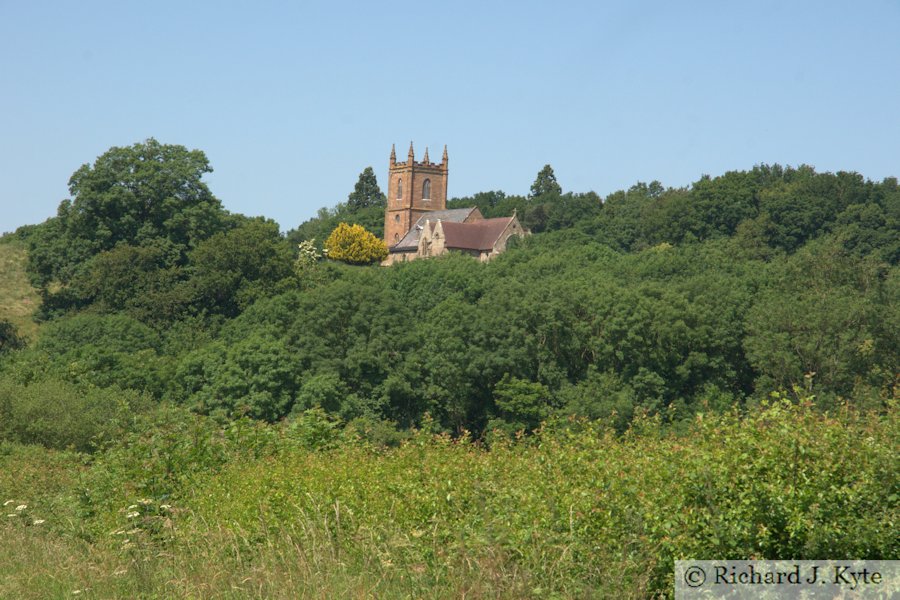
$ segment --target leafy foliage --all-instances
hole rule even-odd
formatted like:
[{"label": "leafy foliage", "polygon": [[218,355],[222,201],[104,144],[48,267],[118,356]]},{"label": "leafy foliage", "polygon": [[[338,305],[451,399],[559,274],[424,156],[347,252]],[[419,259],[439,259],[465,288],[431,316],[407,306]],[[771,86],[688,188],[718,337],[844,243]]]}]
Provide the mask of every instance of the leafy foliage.
[{"label": "leafy foliage", "polygon": [[359,225],[349,225],[341,222],[332,232],[326,240],[324,245],[325,251],[329,258],[356,265],[369,264],[380,261],[386,258],[388,253],[385,243]]},{"label": "leafy foliage", "polygon": [[149,399],[132,391],[125,391],[113,387],[101,388],[78,385],[54,379],[23,385],[0,379],[0,440],[31,444],[38,444],[55,449],[72,449],[83,452],[92,451],[101,445],[114,439],[123,432],[130,429],[135,412],[141,412],[149,407]]},{"label": "leafy foliage", "polygon": [[[452,200],[449,206],[478,205],[487,217],[515,212],[535,234],[487,265],[455,255],[378,270],[352,269],[335,261],[366,265],[385,256],[384,244],[357,223],[384,220],[373,171],[365,169],[349,201],[300,226],[284,240],[274,222],[220,213],[219,231],[198,226],[188,237],[165,234],[151,211],[133,236],[124,224],[114,247],[94,247],[62,283],[44,288],[43,316],[57,319],[37,346],[9,353],[0,366],[22,385],[50,377],[76,383],[132,388],[221,417],[248,415],[273,422],[317,407],[344,418],[415,427],[427,418],[437,428],[450,432],[533,431],[547,418],[575,415],[606,419],[620,431],[645,410],[678,423],[703,410],[755,405],[768,389],[814,393],[820,406],[829,408],[847,396],[877,409],[895,394],[898,324],[891,307],[898,302],[896,225],[900,195],[895,179],[874,183],[851,173],[817,173],[810,167],[759,166],[714,177],[703,176],[690,187],[672,190],[653,180],[610,195],[604,202],[594,193],[563,193],[549,164],[539,172],[528,198],[492,191]],[[149,142],[129,149],[114,149],[76,177],[86,210],[98,211],[109,198],[158,197],[150,193],[179,179],[202,199],[203,156]],[[61,242],[79,248],[64,219],[57,218],[18,234],[47,258]],[[157,173],[159,166],[128,167],[134,159],[171,165],[172,179]],[[321,261],[314,239],[325,239],[331,261]],[[101,173],[122,184],[102,187]]]},{"label": "leafy foliage", "polygon": [[[364,171],[349,201],[310,220],[283,238],[274,222],[226,214],[199,179],[208,169],[203,154],[149,142],[113,150],[72,176],[73,200],[62,203],[58,216],[15,234],[29,245],[31,278],[42,286],[41,326],[35,342],[21,348],[15,331],[0,319],[0,489],[36,499],[0,525],[9,543],[0,595],[58,597],[89,584],[100,596],[191,595],[199,589],[238,595],[648,597],[670,594],[672,561],[686,556],[883,558],[896,556],[897,474],[897,379],[900,289],[897,180],[873,182],[851,173],[763,165],[673,189],[653,180],[601,198],[593,193],[563,193],[547,165],[526,198],[493,191],[450,201],[450,207],[478,205],[486,217],[516,213],[535,234],[486,265],[459,254],[368,270],[322,259],[313,239],[325,239],[330,257],[365,264],[383,257],[383,244],[359,225],[382,226],[376,181]],[[45,558],[53,577],[38,576],[17,554]]]},{"label": "leafy foliage", "polygon": [[183,253],[203,239],[227,227],[227,220],[219,202],[200,179],[212,170],[203,152],[174,145],[163,145],[152,138],[126,148],[115,147],[98,157],[93,165],[85,164],[74,173],[68,183],[73,198],[60,203],[57,215],[29,235],[29,268],[35,282],[44,285],[53,280],[67,282],[90,257],[123,243],[135,245],[164,240]]},{"label": "leafy foliage", "polygon": [[[289,597],[308,595],[342,596],[353,588],[380,596],[445,597],[476,589],[489,595],[643,598],[671,595],[673,561],[694,556],[830,558],[835,555],[874,560],[897,556],[898,540],[890,526],[900,509],[896,466],[897,412],[861,413],[843,405],[830,415],[777,397],[750,414],[698,415],[681,435],[661,428],[659,419],[640,418],[622,436],[599,424],[580,421],[554,422],[530,439],[512,442],[499,439],[491,448],[418,430],[396,449],[370,446],[322,410],[312,410],[281,426],[262,425],[243,418],[224,425],[168,407],[140,417],[138,426],[84,464],[79,458],[6,445],[0,453],[0,488],[47,522],[31,527],[7,518],[0,526],[11,547],[3,556],[4,593],[16,597],[53,590],[62,582],[68,595],[88,584],[97,596],[190,595],[200,586],[211,593]],[[12,567],[19,548],[30,548],[29,577]]]},{"label": "leafy foliage", "polygon": [[4,353],[23,348],[26,345],[24,339],[19,336],[17,328],[9,321],[5,319],[0,319],[0,356]]},{"label": "leafy foliage", "polygon": [[200,308],[234,317],[257,299],[271,294],[277,290],[280,283],[292,276],[294,255],[288,243],[281,237],[277,223],[259,218],[246,220],[231,230],[214,235],[199,243],[190,255],[190,277],[186,284],[191,291],[192,301]]}]

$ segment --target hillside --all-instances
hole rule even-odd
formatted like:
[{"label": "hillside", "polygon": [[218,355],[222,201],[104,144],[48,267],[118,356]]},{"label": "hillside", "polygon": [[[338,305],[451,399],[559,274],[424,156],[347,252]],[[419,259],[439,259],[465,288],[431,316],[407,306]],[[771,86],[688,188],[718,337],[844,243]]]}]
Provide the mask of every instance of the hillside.
[{"label": "hillside", "polygon": [[1,570],[0,597],[276,597],[672,597],[672,561],[686,556],[895,559],[900,553],[891,525],[900,518],[897,454],[900,347],[900,187],[893,177],[875,183],[858,174],[764,165],[699,180],[686,189],[640,183],[604,198],[536,184],[528,197],[489,192],[451,201],[456,206],[479,206],[486,216],[517,213],[533,233],[486,264],[456,253],[381,268],[325,259],[313,244],[340,222],[372,221],[382,206],[341,204],[283,236],[276,222],[228,213],[201,179],[209,167],[202,152],[148,142],[110,152],[79,171],[73,195],[52,218],[2,241],[3,307],[25,333],[34,334],[31,312],[41,322],[39,340],[0,354],[0,497],[10,511],[0,524]]},{"label": "hillside", "polygon": [[30,339],[34,339],[37,332],[37,326],[31,317],[41,301],[37,292],[31,285],[26,274],[27,252],[25,244],[11,235],[0,238],[0,319],[7,319],[16,326],[20,334]]}]

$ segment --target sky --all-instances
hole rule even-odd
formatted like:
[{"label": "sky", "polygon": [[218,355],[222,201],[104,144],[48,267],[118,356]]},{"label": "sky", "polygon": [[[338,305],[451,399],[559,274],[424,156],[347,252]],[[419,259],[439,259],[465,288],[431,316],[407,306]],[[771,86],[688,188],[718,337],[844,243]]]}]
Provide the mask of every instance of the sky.
[{"label": "sky", "polygon": [[215,171],[204,178],[228,211],[274,218],[285,231],[346,199],[363,168],[372,166],[383,189],[392,143],[402,161],[412,140],[419,160],[427,146],[433,161],[448,147],[450,197],[492,190],[525,195],[542,165],[551,164],[564,191],[610,193],[642,181],[660,180],[666,186],[683,187],[703,176],[753,168],[755,164],[811,165],[820,171],[856,171],[873,181],[900,174],[900,1],[847,1],[817,0],[566,2],[417,1],[413,2],[215,1],[169,2],[0,0],[0,233],[49,218],[68,195],[70,174],[114,146],[127,146],[151,138],[204,151]]}]

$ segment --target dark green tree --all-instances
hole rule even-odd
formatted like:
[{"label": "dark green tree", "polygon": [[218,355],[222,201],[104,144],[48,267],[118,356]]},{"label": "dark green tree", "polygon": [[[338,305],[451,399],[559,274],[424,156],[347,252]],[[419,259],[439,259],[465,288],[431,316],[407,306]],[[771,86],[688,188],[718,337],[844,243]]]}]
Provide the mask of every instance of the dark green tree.
[{"label": "dark green tree", "polygon": [[202,180],[202,176],[212,171],[204,152],[177,145],[164,145],[152,138],[128,147],[114,147],[96,159],[93,165],[85,164],[74,173],[68,182],[72,199],[61,202],[57,217],[40,226],[46,230],[30,238],[29,269],[36,283],[44,285],[56,279],[64,283],[91,257],[120,243],[139,245],[161,239],[172,243],[183,255],[199,241],[228,227],[227,214]]},{"label": "dark green tree", "polygon": [[0,355],[6,352],[19,349],[25,346],[25,343],[18,333],[17,328],[9,321],[5,319],[0,319]]},{"label": "dark green tree", "polygon": [[546,196],[559,196],[562,192],[561,186],[558,183],[552,167],[547,163],[539,172],[535,180],[530,189],[530,198],[534,199]]},{"label": "dark green tree", "polygon": [[384,207],[386,202],[385,196],[381,191],[378,185],[376,177],[371,166],[369,166],[360,174],[354,190],[348,197],[347,203],[347,207],[354,212],[359,209],[373,207]]},{"label": "dark green tree", "polygon": [[190,289],[199,310],[233,317],[260,297],[273,293],[278,283],[291,277],[293,273],[294,252],[285,239],[281,237],[278,226],[274,221],[257,218],[247,219],[237,227],[226,232],[217,234],[201,242],[190,254],[190,278],[186,284]]},{"label": "dark green tree", "polygon": [[179,253],[173,245],[163,240],[140,246],[121,244],[112,249],[96,255],[89,262],[71,281],[70,288],[80,303],[90,303],[93,309],[102,312],[126,311],[132,316],[144,322],[169,321],[175,315],[182,311],[189,299],[176,300],[177,287],[183,277],[182,269],[176,265]]},{"label": "dark green tree", "polygon": [[497,418],[489,420],[488,429],[498,429],[512,434],[521,431],[530,432],[540,426],[541,421],[546,419],[551,413],[551,396],[549,390],[542,384],[505,376],[496,384],[493,394],[498,414]]}]

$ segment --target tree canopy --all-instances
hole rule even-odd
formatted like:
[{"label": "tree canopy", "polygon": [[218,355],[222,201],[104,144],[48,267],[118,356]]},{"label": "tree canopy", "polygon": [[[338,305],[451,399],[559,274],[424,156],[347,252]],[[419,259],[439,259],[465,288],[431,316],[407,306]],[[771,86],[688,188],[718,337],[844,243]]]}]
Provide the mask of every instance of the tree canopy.
[{"label": "tree canopy", "polygon": [[[881,407],[894,393],[900,324],[892,307],[899,303],[897,226],[900,221],[900,192],[895,178],[873,183],[854,173],[819,173],[810,167],[759,166],[700,179],[683,189],[641,182],[603,198],[592,192],[562,192],[549,165],[542,168],[528,198],[492,191],[449,201],[449,207],[478,206],[487,218],[517,213],[534,234],[486,265],[459,254],[380,269],[358,267],[380,262],[388,254],[383,242],[360,222],[383,223],[383,210],[367,191],[368,169],[360,176],[359,195],[302,224],[284,239],[274,221],[226,214],[199,179],[208,167],[202,154],[149,141],[131,148],[115,148],[73,176],[74,201],[62,204],[60,215],[21,232],[32,249],[31,275],[45,283],[41,315],[50,321],[33,347],[14,347],[6,330],[0,373],[22,383],[53,378],[77,385],[118,386],[220,416],[248,415],[272,421],[320,408],[339,417],[414,426],[426,420],[448,431],[531,431],[547,418],[572,415],[607,419],[620,431],[645,411],[675,422],[700,411],[753,406],[772,391],[814,393],[817,404],[829,408],[846,399],[863,406]],[[312,239],[323,239],[329,260],[323,260]],[[137,207],[137,198],[163,205],[157,210]],[[120,224],[112,217],[120,207],[131,217]]]},{"label": "tree canopy", "polygon": [[347,204],[348,208],[354,211],[364,208],[375,207],[383,208],[386,203],[386,198],[379,188],[375,174],[371,166],[369,166],[361,173],[353,191],[348,197]]},{"label": "tree canopy", "polygon": [[561,187],[558,183],[553,168],[547,163],[539,172],[530,189],[530,198],[538,198],[549,195],[560,195],[562,191]]},{"label": "tree canopy", "polygon": [[121,243],[140,245],[164,242],[171,244],[182,256],[201,240],[228,227],[227,214],[202,180],[203,175],[212,171],[205,154],[199,150],[188,150],[184,146],[162,144],[152,138],[128,147],[114,147],[98,157],[94,163],[82,165],[69,179],[69,188],[72,198],[61,202],[56,217],[32,234],[29,252],[30,270],[37,284],[44,285],[53,280],[67,282],[88,259]]}]

